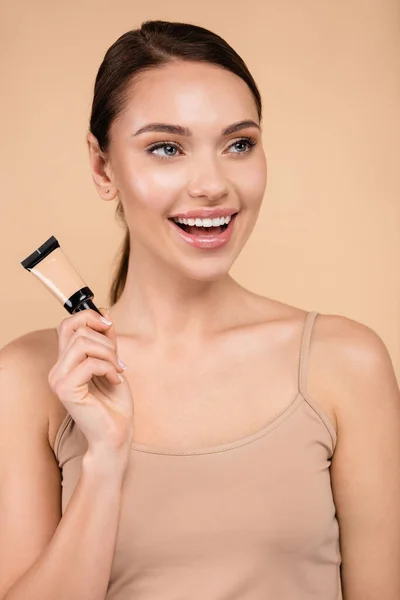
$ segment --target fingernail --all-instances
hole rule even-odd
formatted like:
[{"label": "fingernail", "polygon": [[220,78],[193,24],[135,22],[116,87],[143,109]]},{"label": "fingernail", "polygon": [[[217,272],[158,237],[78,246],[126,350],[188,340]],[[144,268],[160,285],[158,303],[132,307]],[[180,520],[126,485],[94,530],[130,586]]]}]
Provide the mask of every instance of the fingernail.
[{"label": "fingernail", "polygon": [[119,374],[117,374],[121,382],[124,382],[125,380],[125,379],[122,375],[118,373]]},{"label": "fingernail", "polygon": [[119,358],[117,359],[119,364],[124,370],[127,369],[127,365]]},{"label": "fingernail", "polygon": [[100,317],[100,321],[105,324],[108,325],[112,325],[112,321],[109,320],[103,317]]}]

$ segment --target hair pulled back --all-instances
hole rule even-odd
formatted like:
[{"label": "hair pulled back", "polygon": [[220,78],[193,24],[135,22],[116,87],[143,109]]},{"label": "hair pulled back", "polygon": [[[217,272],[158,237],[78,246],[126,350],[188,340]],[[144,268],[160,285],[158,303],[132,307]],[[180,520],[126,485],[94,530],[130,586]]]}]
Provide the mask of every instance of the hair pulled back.
[{"label": "hair pulled back", "polygon": [[[259,90],[244,61],[226,41],[216,34],[202,27],[186,23],[152,20],[143,22],[139,29],[130,30],[117,39],[107,51],[96,75],[90,121],[90,132],[95,136],[102,151],[107,153],[109,146],[110,128],[113,122],[124,109],[131,84],[139,74],[177,60],[203,62],[222,67],[239,76],[249,87],[254,97],[260,121],[262,117],[262,103]],[[122,205],[119,199],[116,209],[117,218],[125,227],[125,234],[109,294],[110,305],[115,304],[123,291],[126,281],[130,251],[130,235],[126,223]]]}]

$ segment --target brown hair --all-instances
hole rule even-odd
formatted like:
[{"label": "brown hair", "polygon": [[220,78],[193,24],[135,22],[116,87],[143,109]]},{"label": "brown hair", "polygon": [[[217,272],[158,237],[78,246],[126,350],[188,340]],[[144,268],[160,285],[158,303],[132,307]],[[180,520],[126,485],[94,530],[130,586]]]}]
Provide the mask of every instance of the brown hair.
[{"label": "brown hair", "polygon": [[[94,88],[94,94],[90,119],[90,132],[95,136],[102,151],[107,152],[109,145],[109,134],[111,124],[124,109],[128,91],[135,77],[146,70],[153,69],[175,60],[206,62],[227,69],[244,80],[252,92],[257,108],[260,121],[262,117],[262,104],[259,90],[244,61],[225,40],[216,34],[202,27],[186,23],[154,20],[143,22],[139,29],[131,30],[119,37],[107,51],[97,73]],[[121,202],[117,201],[116,218],[125,225],[126,230],[117,267],[109,294],[110,305],[115,304],[123,291],[126,281],[130,250],[130,239]]]}]

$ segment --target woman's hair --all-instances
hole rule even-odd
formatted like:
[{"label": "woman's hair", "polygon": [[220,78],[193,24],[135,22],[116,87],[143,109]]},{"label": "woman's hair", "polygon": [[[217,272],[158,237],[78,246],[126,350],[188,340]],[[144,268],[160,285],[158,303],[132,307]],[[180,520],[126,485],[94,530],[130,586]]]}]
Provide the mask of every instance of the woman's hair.
[{"label": "woman's hair", "polygon": [[[109,145],[110,128],[113,122],[125,108],[131,85],[142,72],[157,68],[173,61],[196,61],[219,66],[232,72],[246,82],[254,97],[260,121],[262,117],[262,104],[259,90],[244,61],[225,40],[216,34],[202,27],[185,23],[153,20],[143,22],[139,29],[131,30],[119,37],[107,51],[97,73],[94,88],[94,94],[90,119],[90,132],[95,136],[102,151],[107,152]],[[126,281],[130,250],[130,235],[126,223],[122,205],[119,199],[115,214],[126,229],[117,267],[109,293],[110,306],[115,304],[123,291]]]}]

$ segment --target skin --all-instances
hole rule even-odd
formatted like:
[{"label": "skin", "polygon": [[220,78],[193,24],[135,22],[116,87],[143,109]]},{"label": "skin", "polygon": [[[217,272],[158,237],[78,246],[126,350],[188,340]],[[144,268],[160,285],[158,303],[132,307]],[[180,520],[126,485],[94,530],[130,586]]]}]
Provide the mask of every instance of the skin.
[{"label": "skin", "polygon": [[[169,343],[172,334],[176,342],[187,344],[188,337],[196,344],[206,333],[236,320],[234,314],[243,289],[227,274],[245,244],[256,222],[266,187],[266,160],[260,132],[256,127],[248,127],[223,139],[220,135],[221,128],[247,118],[259,123],[256,107],[249,89],[241,79],[217,67],[180,63],[142,75],[135,85],[126,110],[112,126],[110,150],[105,162],[98,152],[96,139],[89,133],[88,137],[94,181],[101,197],[108,201],[118,194],[123,206],[131,236],[132,249],[126,287],[121,298],[111,311],[119,330],[133,334],[138,333],[159,343]],[[179,240],[166,217],[190,208],[222,206],[240,209],[237,233],[230,246],[214,251],[198,251]],[[145,133],[133,136],[145,124],[157,121],[184,125],[194,132],[191,138],[163,133]],[[170,159],[165,149],[156,150],[152,156],[144,152],[147,146],[163,140],[179,142],[185,151],[176,150]],[[256,138],[257,144],[251,153],[245,153],[246,143],[238,147],[233,144],[246,134]],[[221,306],[221,298],[233,298],[231,307]],[[167,102],[160,104],[160,97],[168,98]]]},{"label": "skin", "polygon": [[[246,291],[228,273],[255,226],[265,191],[267,170],[261,132],[255,127],[221,139],[221,128],[246,118],[258,122],[255,103],[245,83],[231,73],[210,65],[177,62],[143,75],[135,85],[125,111],[113,125],[109,153],[100,153],[96,140],[90,133],[87,138],[94,183],[102,200],[121,198],[131,236],[132,248],[125,291],[110,312],[119,338],[119,345],[136,393],[139,441],[156,444],[164,434],[166,443],[184,442],[181,433],[168,422],[169,415],[188,411],[190,416],[179,424],[199,446],[221,439],[223,416],[229,403],[217,402],[216,397],[235,398],[233,386],[244,392],[250,379],[264,389],[263,366],[256,359],[260,352],[278,353],[285,346],[285,358],[274,362],[276,377],[270,376],[269,385],[281,402],[271,408],[282,409],[289,392],[279,395],[279,385],[284,386],[283,360],[288,361],[289,351],[295,355],[305,311]],[[335,426],[338,440],[330,471],[341,534],[343,597],[347,600],[394,600],[400,598],[400,395],[391,359],[381,338],[367,326],[341,316],[320,314],[315,322],[308,374],[308,391]],[[191,247],[175,237],[166,218],[187,208],[223,205],[240,209],[236,232],[228,247],[208,253]],[[213,397],[213,410],[204,421],[204,429],[216,422],[215,440],[193,425],[194,406],[208,406],[198,402],[201,380],[196,374],[205,370],[217,392]],[[212,365],[222,357],[230,363],[249,340],[256,340],[251,349],[259,370],[241,367],[240,374],[218,384]],[[160,122],[184,125],[194,132],[191,138],[154,132],[131,137],[145,123]],[[182,144],[184,150],[168,150],[173,156],[162,161],[144,152],[150,144],[166,140]],[[169,399],[165,406],[155,399],[160,395],[147,384],[154,370],[169,383],[163,390]],[[250,154],[232,155],[244,147],[231,145],[242,135],[255,136],[257,143]],[[182,389],[195,388],[193,395],[184,394],[185,406],[178,406],[178,392],[168,395],[174,378],[179,380]],[[257,429],[253,422],[248,431],[230,429],[231,439]],[[154,412],[159,413],[164,428],[154,429]],[[152,409],[145,413],[143,397]],[[245,411],[239,415],[242,423],[247,421]],[[155,152],[166,156],[166,149]],[[191,372],[187,381],[183,373]],[[211,356],[209,364],[203,356]]]},{"label": "skin", "polygon": [[[259,429],[287,407],[296,394],[300,340],[306,311],[253,293],[237,283],[228,273],[256,224],[266,185],[266,162],[260,133],[255,126],[222,139],[220,130],[242,119],[258,120],[254,99],[243,80],[224,70],[210,65],[178,62],[142,75],[132,88],[125,110],[112,126],[110,151],[103,155],[91,133],[87,137],[92,177],[101,200],[110,201],[118,195],[124,208],[132,246],[127,283],[121,298],[110,310],[113,325],[110,339],[116,337],[119,356],[128,366],[124,374],[134,394],[135,442],[162,447],[203,447],[241,438]],[[345,600],[397,600],[400,596],[400,394],[390,356],[381,338],[367,326],[337,315],[319,314],[314,325],[306,380],[308,394],[337,431],[337,444],[331,466],[331,483],[340,529],[343,596]],[[12,477],[8,468],[6,520],[6,543],[1,547],[8,564],[7,576],[13,581],[43,553],[60,520],[61,474],[53,452],[55,436],[67,412],[57,397],[49,392],[48,375],[57,358],[58,342],[56,329],[31,332],[9,344],[2,357],[10,403],[1,402],[4,444],[13,460],[15,474],[24,472],[24,477]],[[189,208],[223,205],[240,210],[234,234],[227,247],[214,251],[195,250],[175,235],[166,217]],[[154,132],[132,136],[140,127],[155,121],[182,125],[193,130],[192,138]],[[162,140],[182,144],[183,151],[163,161],[145,152],[149,145]],[[249,134],[258,142],[251,153],[238,156],[244,147],[234,143]],[[30,523],[29,544],[23,524]]]}]

